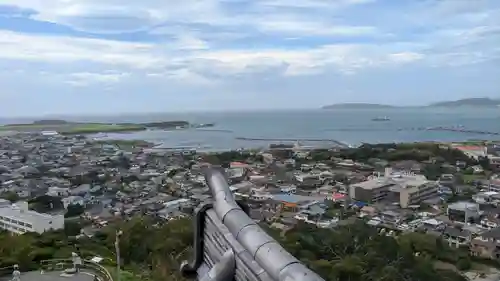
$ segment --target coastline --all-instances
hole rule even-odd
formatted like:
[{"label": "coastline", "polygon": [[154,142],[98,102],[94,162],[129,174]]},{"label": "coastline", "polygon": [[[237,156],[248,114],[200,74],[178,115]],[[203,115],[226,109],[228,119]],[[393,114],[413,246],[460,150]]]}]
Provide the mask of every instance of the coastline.
[{"label": "coastline", "polygon": [[[53,125],[46,128],[31,125],[19,131],[41,133],[45,129],[55,132],[61,128],[63,133],[81,133],[90,138],[95,137],[102,139],[143,140],[157,144],[161,147],[177,148],[187,147],[205,151],[223,151],[250,148],[254,149],[267,148],[271,144],[294,143],[290,140],[335,140],[355,146],[367,143],[458,142],[484,140],[500,140],[500,136],[472,133],[454,132],[439,130],[427,130],[427,128],[464,128],[478,132],[500,132],[497,125],[500,118],[500,111],[464,111],[404,110],[398,109],[375,113],[368,111],[274,111],[226,113],[202,113],[149,115],[84,118],[77,119],[68,117],[78,128],[69,126]],[[188,120],[191,126],[179,129],[174,127],[156,129],[156,128],[145,129],[136,127],[144,123],[161,120]],[[310,147],[332,147],[331,143],[299,141],[302,145]],[[212,128],[197,128],[191,124],[206,123],[208,119],[218,125]],[[378,115],[390,117],[391,122],[370,122],[371,118]],[[77,122],[86,122],[85,132],[79,131],[83,125]],[[29,122],[25,120],[10,119],[10,124],[20,121]],[[262,140],[241,140],[237,137]],[[6,129],[0,126],[0,133]],[[17,132],[4,132],[9,134]]]},{"label": "coastline", "polygon": [[[142,139],[121,139],[104,137],[106,138],[92,138],[93,142],[111,145],[115,145],[132,148],[139,148],[181,152],[186,151],[194,151],[199,154],[204,154],[221,153],[235,151],[275,150],[281,148],[271,147],[277,144],[284,144],[283,142],[279,143],[270,143],[267,145],[253,145],[241,146],[237,148],[232,147],[220,148],[216,148],[209,145],[184,145],[180,144],[174,145],[167,145],[160,141],[154,141]],[[292,149],[300,151],[319,151],[327,149],[347,150],[352,149],[357,149],[364,145],[388,145],[392,144],[397,145],[429,145],[458,146],[481,146],[495,144],[500,144],[500,141],[490,140],[458,140],[454,141],[407,141],[377,142],[379,143],[363,142],[354,144],[343,142],[330,143],[330,145],[309,145],[287,146],[287,149]],[[246,143],[256,143],[251,140],[247,140]]]}]

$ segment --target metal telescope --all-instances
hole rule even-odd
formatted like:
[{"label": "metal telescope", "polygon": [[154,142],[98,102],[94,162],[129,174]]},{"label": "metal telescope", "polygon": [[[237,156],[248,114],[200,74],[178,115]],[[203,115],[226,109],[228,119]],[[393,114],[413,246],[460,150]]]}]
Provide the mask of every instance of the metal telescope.
[{"label": "metal telescope", "polygon": [[318,275],[309,269],[287,251],[275,240],[270,236],[255,222],[249,217],[247,208],[236,201],[225,178],[220,171],[213,169],[207,169],[205,178],[213,197],[213,202],[200,205],[195,212],[194,221],[195,228],[194,239],[194,256],[191,262],[184,261],[180,269],[184,276],[202,281],[325,281]]}]

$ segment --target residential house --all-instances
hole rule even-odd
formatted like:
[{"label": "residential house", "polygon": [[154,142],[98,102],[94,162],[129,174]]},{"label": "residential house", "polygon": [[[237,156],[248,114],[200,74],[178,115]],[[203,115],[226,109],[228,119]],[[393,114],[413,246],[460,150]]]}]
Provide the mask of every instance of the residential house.
[{"label": "residential house", "polygon": [[479,256],[485,258],[496,259],[494,260],[500,259],[500,227],[497,227],[480,234],[471,241],[470,246],[470,250],[471,254],[475,256]]},{"label": "residential house", "polygon": [[443,239],[444,239],[448,242],[450,246],[458,248],[459,247],[468,245],[472,239],[472,237],[473,233],[467,229],[455,227],[447,227],[443,230],[442,235]]},{"label": "residential house", "polygon": [[480,211],[479,204],[475,203],[465,202],[456,202],[449,205],[447,209],[447,215],[450,220],[463,223],[467,223],[471,221],[471,220],[475,220],[479,218],[482,212]]},{"label": "residential house", "polygon": [[57,197],[65,197],[69,195],[70,193],[69,188],[53,187],[49,187],[48,191],[46,194],[50,196]]},{"label": "residential house", "polygon": [[68,197],[62,198],[62,200],[61,200],[65,209],[67,209],[69,205],[78,205],[85,206],[85,199],[79,196],[70,196]]},{"label": "residential house", "polygon": [[482,218],[478,224],[479,227],[484,228],[490,230],[496,228],[500,226],[500,218],[499,218],[496,216],[486,216]]},{"label": "residential house", "polygon": [[404,216],[400,213],[391,210],[387,210],[380,213],[379,216],[382,222],[386,224],[390,224],[394,225],[398,224],[403,221]]}]

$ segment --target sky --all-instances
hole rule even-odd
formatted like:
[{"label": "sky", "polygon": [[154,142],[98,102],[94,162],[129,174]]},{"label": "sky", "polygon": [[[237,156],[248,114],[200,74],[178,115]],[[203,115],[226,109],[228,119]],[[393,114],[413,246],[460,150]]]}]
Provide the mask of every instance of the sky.
[{"label": "sky", "polygon": [[496,0],[158,0],[125,1],[115,0],[0,0],[0,116],[6,117],[54,114],[96,114],[304,108],[316,108],[328,104],[348,102],[361,102],[412,105],[471,97],[500,97],[500,1]]}]

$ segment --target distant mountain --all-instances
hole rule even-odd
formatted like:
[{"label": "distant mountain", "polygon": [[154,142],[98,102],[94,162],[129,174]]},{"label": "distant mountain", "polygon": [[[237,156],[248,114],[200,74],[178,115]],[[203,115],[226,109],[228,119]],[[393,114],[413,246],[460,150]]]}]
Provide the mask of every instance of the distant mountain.
[{"label": "distant mountain", "polygon": [[324,106],[323,105],[322,109],[376,109],[381,108],[379,109],[388,108],[395,108],[395,106],[381,104],[361,103],[338,103],[340,104],[335,104]]},{"label": "distant mountain", "polygon": [[434,103],[429,105],[429,107],[496,107],[500,106],[500,100],[498,99],[484,98],[470,98],[466,99],[462,99],[454,101],[447,101]]}]

